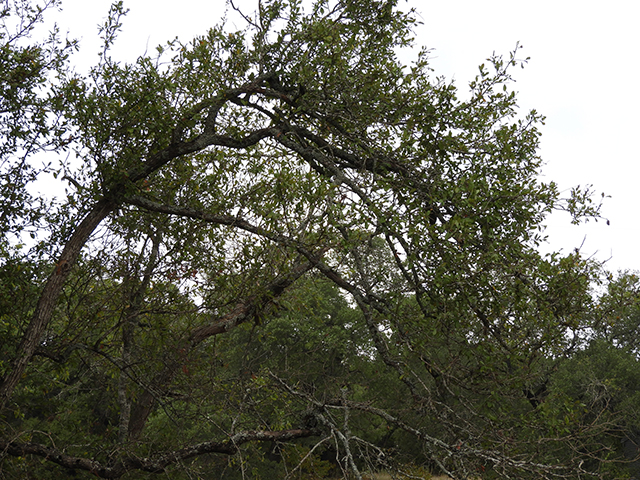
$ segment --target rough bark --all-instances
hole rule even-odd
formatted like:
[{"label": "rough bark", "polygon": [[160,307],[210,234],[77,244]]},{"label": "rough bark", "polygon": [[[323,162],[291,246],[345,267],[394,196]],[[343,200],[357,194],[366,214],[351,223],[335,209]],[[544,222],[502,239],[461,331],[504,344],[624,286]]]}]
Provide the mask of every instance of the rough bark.
[{"label": "rough bark", "polygon": [[0,410],[4,407],[18,383],[41,341],[42,336],[51,316],[63,286],[84,245],[95,229],[109,213],[113,211],[116,205],[111,199],[104,198],[95,205],[78,226],[66,244],[53,271],[43,289],[31,320],[17,350],[17,354],[8,373],[2,380],[0,384]]}]

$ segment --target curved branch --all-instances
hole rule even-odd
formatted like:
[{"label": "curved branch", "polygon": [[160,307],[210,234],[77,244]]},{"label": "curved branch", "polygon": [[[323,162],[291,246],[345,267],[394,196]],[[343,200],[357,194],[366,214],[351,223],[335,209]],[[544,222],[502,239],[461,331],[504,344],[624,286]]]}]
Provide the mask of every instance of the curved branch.
[{"label": "curved branch", "polygon": [[[64,247],[56,265],[56,269],[50,276],[41,293],[35,310],[13,360],[9,372],[4,378],[0,378],[0,410],[2,410],[22,377],[38,346],[43,333],[51,318],[53,310],[66,280],[82,249],[99,224],[120,205],[128,183],[134,183],[147,177],[176,158],[205,149],[212,145],[240,149],[254,145],[264,138],[280,134],[281,130],[275,127],[256,130],[238,139],[231,137],[216,135],[213,131],[215,120],[215,113],[221,106],[211,105],[205,127],[205,131],[190,142],[172,142],[169,146],[143,162],[141,167],[134,168],[125,175],[123,180],[116,182],[95,205],[76,228]],[[265,75],[242,87],[225,93],[218,98],[219,102],[224,102],[235,93],[255,89],[263,82],[269,79],[273,75]]]},{"label": "curved branch", "polygon": [[157,391],[161,390],[173,379],[180,367],[180,360],[188,355],[190,351],[206,339],[212,336],[224,333],[252,318],[263,309],[298,279],[314,266],[309,262],[297,264],[290,272],[276,278],[266,286],[261,294],[253,295],[238,302],[230,312],[206,325],[193,329],[177,350],[172,350],[173,354],[167,353],[165,360],[165,367],[149,384],[154,386],[154,391],[148,388],[139,395],[135,404],[132,408],[129,426],[129,438],[134,439],[140,436],[143,430],[149,415],[157,403]]}]

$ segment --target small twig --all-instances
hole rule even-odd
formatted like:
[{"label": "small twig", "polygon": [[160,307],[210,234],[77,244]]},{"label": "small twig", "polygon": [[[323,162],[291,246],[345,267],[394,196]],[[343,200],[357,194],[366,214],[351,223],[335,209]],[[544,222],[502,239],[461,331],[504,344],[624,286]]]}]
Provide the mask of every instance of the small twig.
[{"label": "small twig", "polygon": [[303,463],[309,458],[320,445],[326,441],[331,439],[333,435],[328,435],[328,436],[324,438],[315,444],[311,450],[302,458],[296,467],[292,470],[286,475],[285,480],[289,479],[298,469],[302,467]]}]

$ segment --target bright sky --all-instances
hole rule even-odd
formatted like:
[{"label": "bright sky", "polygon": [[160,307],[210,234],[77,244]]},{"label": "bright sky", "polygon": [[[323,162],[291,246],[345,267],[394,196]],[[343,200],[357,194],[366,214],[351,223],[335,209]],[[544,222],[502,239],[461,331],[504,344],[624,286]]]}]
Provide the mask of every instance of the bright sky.
[{"label": "bright sky", "polygon": [[[524,70],[514,69],[520,107],[525,112],[534,108],[548,118],[542,131],[541,154],[547,163],[543,173],[545,181],[556,181],[567,193],[572,186],[592,184],[596,192],[609,194],[602,211],[611,224],[602,221],[572,226],[568,214],[553,214],[548,223],[549,251],[561,249],[568,252],[581,245],[584,255],[607,261],[609,270],[629,269],[640,270],[640,249],[636,245],[640,230],[635,212],[640,205],[637,194],[640,172],[640,151],[631,145],[640,128],[640,89],[638,85],[637,51],[640,46],[637,23],[640,18],[640,3],[629,0],[590,1],[564,0],[540,0],[534,1],[492,0],[400,1],[400,7],[415,6],[423,23],[416,31],[417,44],[433,48],[432,65],[435,74],[454,79],[462,90],[477,72],[477,66],[494,52],[506,56],[520,42],[520,58],[532,58]],[[124,0],[129,10],[113,56],[130,60],[147,51],[154,54],[155,46],[177,36],[185,42],[217,23],[227,10],[223,0]],[[82,62],[95,62],[98,50],[97,27],[109,10],[109,0],[63,0],[63,13],[56,17],[62,29],[81,41]],[[243,0],[235,3],[252,12],[258,1]]]}]

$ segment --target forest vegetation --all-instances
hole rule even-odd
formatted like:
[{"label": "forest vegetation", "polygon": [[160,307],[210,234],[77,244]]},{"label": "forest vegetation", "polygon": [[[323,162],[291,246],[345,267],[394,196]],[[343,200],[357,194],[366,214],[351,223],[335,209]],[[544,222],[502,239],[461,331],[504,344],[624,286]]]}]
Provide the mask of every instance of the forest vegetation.
[{"label": "forest vegetation", "polygon": [[222,21],[186,43],[175,39],[130,63],[112,57],[111,48],[126,18],[123,2],[114,3],[99,33],[104,42],[97,64],[83,72],[73,62],[78,43],[47,29],[44,18],[60,1],[7,0],[1,3],[0,65],[0,479],[88,478],[265,479],[371,478],[377,472],[391,478],[621,479],[639,475],[640,399],[638,277],[630,273],[613,274],[579,252],[543,254],[545,220],[553,210],[566,210],[574,222],[600,219],[600,199],[579,185],[565,198],[554,183],[541,181],[540,113],[519,112],[511,72],[525,63],[517,47],[510,55],[490,57],[464,89],[430,71],[429,52],[412,44],[417,15],[391,0],[261,0],[256,12],[242,12],[246,24],[236,31]]}]

